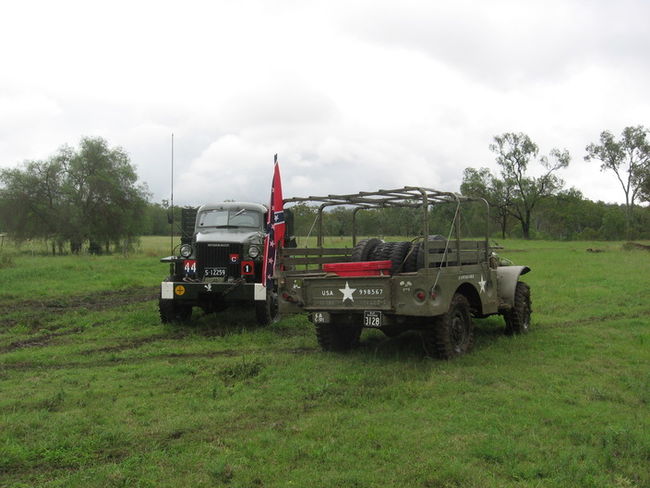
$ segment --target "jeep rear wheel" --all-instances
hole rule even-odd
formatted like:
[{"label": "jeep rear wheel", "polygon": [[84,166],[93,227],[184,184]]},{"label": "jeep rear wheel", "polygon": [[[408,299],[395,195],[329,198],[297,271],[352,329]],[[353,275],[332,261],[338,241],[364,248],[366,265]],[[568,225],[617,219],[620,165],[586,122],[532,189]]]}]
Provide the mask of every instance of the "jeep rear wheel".
[{"label": "jeep rear wheel", "polygon": [[359,341],[362,329],[362,326],[354,325],[346,320],[333,316],[330,323],[315,323],[317,340],[323,351],[346,351],[355,348],[359,345]]},{"label": "jeep rear wheel", "polygon": [[473,322],[471,318],[470,306],[468,301],[465,296],[457,293],[453,297],[448,311],[443,315],[436,318],[433,327],[424,331],[422,335],[425,352],[429,355],[434,355],[439,358],[444,359],[451,359],[463,355],[471,350],[474,340]]},{"label": "jeep rear wheel", "polygon": [[518,334],[523,334],[528,332],[530,328],[530,323],[532,310],[531,309],[530,288],[525,282],[517,282],[515,290],[514,304],[512,308],[504,313],[504,317],[506,325],[505,333],[509,335]]},{"label": "jeep rear wheel", "polygon": [[162,324],[163,323],[182,323],[190,320],[192,313],[192,307],[188,305],[183,305],[178,303],[173,300],[165,299],[159,299],[159,311]]}]

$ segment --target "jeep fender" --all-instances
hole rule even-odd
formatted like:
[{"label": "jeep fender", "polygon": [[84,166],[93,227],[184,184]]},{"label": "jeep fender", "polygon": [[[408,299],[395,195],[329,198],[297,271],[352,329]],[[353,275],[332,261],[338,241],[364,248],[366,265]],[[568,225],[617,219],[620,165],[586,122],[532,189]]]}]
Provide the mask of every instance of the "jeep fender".
[{"label": "jeep fender", "polygon": [[504,305],[508,308],[514,306],[514,298],[516,285],[521,275],[528,273],[531,269],[526,266],[500,266],[496,268],[497,274],[497,287],[499,300],[501,309]]}]

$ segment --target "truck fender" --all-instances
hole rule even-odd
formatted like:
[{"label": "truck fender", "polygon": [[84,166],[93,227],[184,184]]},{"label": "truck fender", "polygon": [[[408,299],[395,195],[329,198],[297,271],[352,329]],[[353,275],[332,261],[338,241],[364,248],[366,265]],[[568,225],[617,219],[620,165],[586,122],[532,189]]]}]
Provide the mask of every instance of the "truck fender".
[{"label": "truck fender", "polygon": [[500,266],[496,268],[497,276],[497,287],[500,306],[506,305],[508,308],[514,306],[515,288],[520,276],[532,270],[526,266]]}]

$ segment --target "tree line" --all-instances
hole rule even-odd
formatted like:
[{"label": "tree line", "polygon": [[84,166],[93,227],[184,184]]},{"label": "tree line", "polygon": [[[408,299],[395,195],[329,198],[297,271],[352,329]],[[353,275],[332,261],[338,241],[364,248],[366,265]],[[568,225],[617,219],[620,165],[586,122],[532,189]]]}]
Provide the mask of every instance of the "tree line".
[{"label": "tree line", "polygon": [[[604,130],[597,141],[586,146],[584,160],[600,164],[600,170],[613,174],[613,184],[621,188],[625,202],[621,205],[590,201],[576,188],[565,189],[560,172],[570,164],[571,156],[567,150],[554,148],[544,155],[527,134],[510,132],[495,136],[489,147],[494,154],[498,169],[465,167],[460,191],[463,195],[482,198],[489,202],[491,226],[494,237],[511,237],[571,240],[614,240],[650,237],[650,208],[638,204],[650,201],[650,148],[649,131],[643,126],[625,127],[619,138]],[[96,253],[128,248],[141,235],[164,235],[169,233],[170,211],[168,202],[153,203],[145,184],[138,183],[137,172],[123,148],[111,148],[103,138],[82,138],[79,148],[64,146],[47,160],[29,161],[18,168],[0,170],[0,232],[8,232],[15,240],[42,239],[49,242],[53,254],[69,252],[78,253],[84,248]],[[359,235],[385,235],[416,236],[420,233],[421,215],[415,208],[389,208],[380,210],[364,210],[357,214],[357,231]],[[347,235],[351,234],[352,210],[338,207],[326,214],[324,230],[327,235]],[[313,235],[317,208],[304,204],[293,206],[296,236]],[[485,231],[484,210],[477,205],[464,208],[462,224],[465,235],[483,235]],[[443,207],[432,210],[430,225],[433,233],[446,234],[451,210]],[[176,208],[174,221],[180,224],[180,209]]]},{"label": "tree line", "polygon": [[[506,133],[495,137],[490,149],[495,153],[499,172],[495,173],[486,168],[465,168],[460,191],[466,195],[485,198],[495,210],[497,224],[504,238],[509,228],[509,221],[517,221],[521,228],[521,236],[526,239],[532,238],[531,225],[542,218],[543,210],[558,217],[566,212],[558,211],[557,204],[564,204],[567,210],[590,207],[590,203],[578,204],[583,198],[577,189],[564,190],[564,183],[557,173],[569,165],[571,157],[567,150],[552,149],[548,156],[540,155],[538,146],[524,133]],[[586,148],[585,161],[600,162],[600,170],[613,173],[625,196],[621,221],[623,229],[618,238],[631,238],[643,235],[647,232],[643,226],[646,218],[647,210],[637,211],[637,202],[650,200],[650,142],[647,129],[642,126],[624,128],[618,140],[608,131],[601,132],[599,143],[591,143]],[[537,164],[541,169],[541,175],[536,177],[529,175],[531,164]],[[601,225],[602,232],[597,232],[595,238],[608,238],[609,232]],[[589,216],[576,214],[585,222],[590,222]],[[572,227],[567,226],[564,233],[568,235],[572,234]],[[559,220],[568,225],[567,218]],[[549,212],[549,207],[555,208],[554,212]]]}]

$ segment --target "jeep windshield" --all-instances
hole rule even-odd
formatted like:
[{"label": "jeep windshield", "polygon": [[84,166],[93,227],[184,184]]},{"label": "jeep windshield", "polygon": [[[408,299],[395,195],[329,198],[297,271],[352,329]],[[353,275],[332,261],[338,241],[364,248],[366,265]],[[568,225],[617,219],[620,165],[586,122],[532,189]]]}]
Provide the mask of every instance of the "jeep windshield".
[{"label": "jeep windshield", "polygon": [[217,209],[201,212],[199,217],[198,228],[249,228],[262,229],[262,225],[263,215],[256,211],[244,209]]}]

